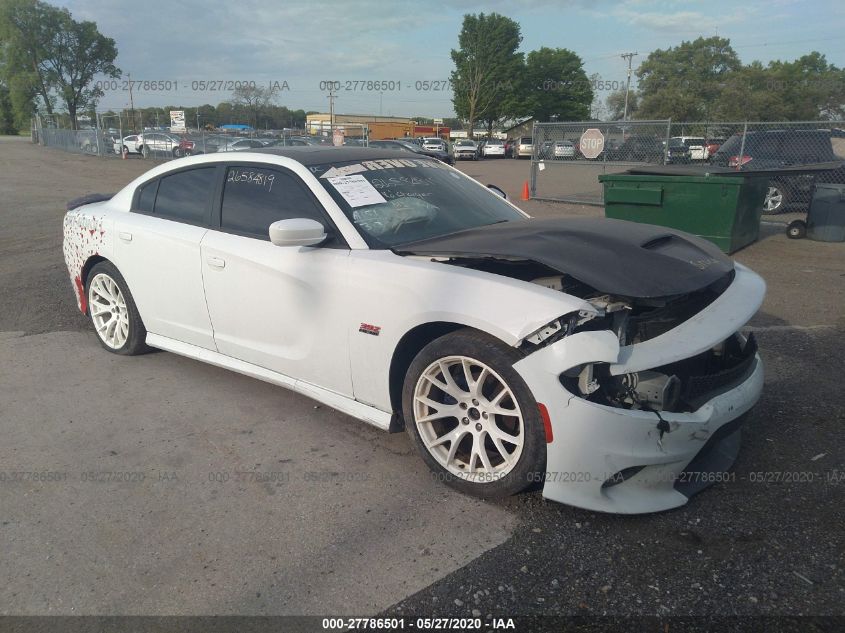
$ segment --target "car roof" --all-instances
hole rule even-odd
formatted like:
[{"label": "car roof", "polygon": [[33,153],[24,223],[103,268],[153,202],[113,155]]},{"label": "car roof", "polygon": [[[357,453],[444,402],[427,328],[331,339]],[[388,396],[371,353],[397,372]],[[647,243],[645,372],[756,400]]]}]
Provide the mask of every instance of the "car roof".
[{"label": "car roof", "polygon": [[252,153],[277,155],[290,158],[306,166],[335,162],[340,162],[362,160],[372,160],[382,158],[408,158],[408,151],[392,150],[381,148],[371,148],[356,146],[337,147],[331,146],[298,146],[296,147],[277,147],[257,149]]}]

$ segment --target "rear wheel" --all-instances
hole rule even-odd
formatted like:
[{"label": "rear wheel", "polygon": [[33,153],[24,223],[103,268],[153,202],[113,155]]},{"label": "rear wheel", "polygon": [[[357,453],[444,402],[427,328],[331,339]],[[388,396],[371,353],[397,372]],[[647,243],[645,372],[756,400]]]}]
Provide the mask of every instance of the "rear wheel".
[{"label": "rear wheel", "polygon": [[113,353],[124,355],[136,355],[150,350],[145,343],[146,331],[126,282],[115,266],[109,262],[104,261],[94,265],[87,278],[87,308],[96,333],[103,347]]},{"label": "rear wheel", "polygon": [[485,498],[499,497],[517,493],[541,478],[545,465],[545,437],[537,403],[512,364],[521,358],[519,353],[486,334],[470,330],[461,330],[435,340],[421,351],[408,369],[403,387],[403,413],[412,443],[437,477],[455,489]]}]

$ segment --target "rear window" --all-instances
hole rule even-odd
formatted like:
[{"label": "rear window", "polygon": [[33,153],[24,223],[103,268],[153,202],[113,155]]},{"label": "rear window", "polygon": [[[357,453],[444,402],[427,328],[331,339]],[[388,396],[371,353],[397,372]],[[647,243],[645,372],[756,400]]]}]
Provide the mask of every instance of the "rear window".
[{"label": "rear window", "polygon": [[215,186],[216,166],[188,170],[161,178],[155,200],[154,214],[171,219],[192,224],[207,224],[210,205],[210,198]]},{"label": "rear window", "polygon": [[521,144],[532,144],[533,142],[533,138],[531,137],[523,137],[519,140]]}]

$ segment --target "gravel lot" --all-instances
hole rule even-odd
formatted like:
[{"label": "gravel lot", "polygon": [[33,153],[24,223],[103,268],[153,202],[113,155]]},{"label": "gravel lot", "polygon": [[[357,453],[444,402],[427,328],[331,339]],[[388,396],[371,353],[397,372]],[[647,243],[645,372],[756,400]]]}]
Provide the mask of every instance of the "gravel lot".
[{"label": "gravel lot", "polygon": [[[623,517],[592,513],[544,501],[536,491],[492,504],[463,497],[432,481],[402,434],[386,435],[284,390],[163,352],[129,360],[100,351],[86,320],[77,311],[61,254],[61,220],[66,200],[88,193],[115,191],[152,165],[139,159],[107,160],[40,149],[21,139],[0,139],[0,290],[5,298],[0,314],[0,458],[3,472],[42,470],[68,472],[66,481],[0,481],[0,574],[16,582],[0,584],[0,613],[37,614],[374,613],[438,615],[845,615],[843,516],[845,421],[845,245],[787,240],[780,224],[765,224],[762,239],[734,256],[764,276],[770,289],[762,310],[752,321],[768,371],[764,396],[747,423],[734,481],[715,485],[678,510],[649,516]],[[462,170],[485,183],[498,184],[516,201],[528,174],[528,161],[492,160],[460,164]],[[527,212],[540,216],[601,214],[600,208],[520,200]],[[214,481],[211,473],[287,472],[286,481]],[[143,481],[82,482],[82,472],[144,472]]]}]

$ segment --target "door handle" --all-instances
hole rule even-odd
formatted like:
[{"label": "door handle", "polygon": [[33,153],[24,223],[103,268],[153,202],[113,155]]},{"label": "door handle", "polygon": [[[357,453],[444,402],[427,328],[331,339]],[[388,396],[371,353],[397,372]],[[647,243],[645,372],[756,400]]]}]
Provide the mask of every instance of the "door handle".
[{"label": "door handle", "polygon": [[132,240],[132,233],[128,232],[121,231],[120,233],[119,231],[119,238],[123,241],[127,242],[131,242]]},{"label": "door handle", "polygon": [[221,269],[225,268],[225,260],[221,258],[215,257],[208,257],[207,262],[211,267]]}]

